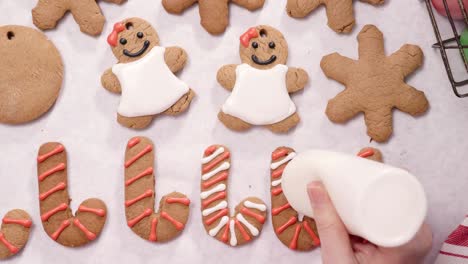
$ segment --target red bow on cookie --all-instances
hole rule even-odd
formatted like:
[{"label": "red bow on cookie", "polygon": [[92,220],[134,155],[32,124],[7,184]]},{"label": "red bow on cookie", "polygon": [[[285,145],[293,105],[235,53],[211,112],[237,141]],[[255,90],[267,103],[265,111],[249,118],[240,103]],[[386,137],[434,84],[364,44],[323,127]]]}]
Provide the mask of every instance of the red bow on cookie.
[{"label": "red bow on cookie", "polygon": [[109,44],[110,45],[114,47],[117,46],[118,33],[123,32],[121,31],[125,30],[125,26],[121,23],[119,22],[115,24],[113,30],[109,36],[108,35],[107,41]]},{"label": "red bow on cookie", "polygon": [[246,31],[242,36],[241,34],[240,40],[241,44],[245,47],[248,47],[249,43],[252,38],[256,38],[259,35],[256,29],[256,28],[253,27]]}]

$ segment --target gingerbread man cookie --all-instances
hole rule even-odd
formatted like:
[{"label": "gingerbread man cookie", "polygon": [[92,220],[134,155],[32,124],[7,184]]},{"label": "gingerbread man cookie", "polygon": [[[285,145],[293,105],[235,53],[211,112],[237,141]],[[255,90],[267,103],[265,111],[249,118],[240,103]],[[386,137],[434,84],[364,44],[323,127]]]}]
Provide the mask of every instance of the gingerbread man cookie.
[{"label": "gingerbread man cookie", "polygon": [[296,92],[304,88],[308,81],[308,75],[303,69],[286,66],[288,54],[288,45],[282,34],[277,30],[269,26],[261,25],[250,29],[240,37],[240,55],[242,64],[237,65],[232,64],[223,66],[217,73],[217,80],[223,87],[232,92],[230,96],[222,107],[218,117],[228,128],[239,131],[245,130],[254,125],[264,126],[276,133],[284,133],[297,125],[300,120],[299,116],[296,112],[296,107],[289,94]]},{"label": "gingerbread man cookie", "polygon": [[187,59],[187,55],[183,49],[178,47],[159,47],[159,37],[154,28],[145,20],[138,18],[129,18],[114,25],[114,31],[107,37],[113,53],[119,62],[104,73],[101,79],[104,88],[115,93],[121,93],[121,97],[117,120],[122,125],[130,128],[141,129],[147,127],[155,116],[162,114],[177,115],[185,111],[189,106],[195,94],[190,87],[173,74],[183,69]]},{"label": "gingerbread man cookie", "polygon": [[37,159],[37,165],[39,188],[39,195],[41,218],[44,229],[49,236],[58,243],[68,247],[76,247],[85,245],[94,240],[98,237],[102,230],[106,221],[107,213],[106,205],[101,200],[94,198],[85,200],[79,207],[74,217],[70,207],[71,199],[68,192],[67,161],[67,156],[65,148],[62,144],[50,142],[45,144],[40,147]]},{"label": "gingerbread man cookie", "polygon": [[230,158],[230,153],[227,147],[219,145],[213,145],[206,149],[202,161],[201,192],[202,217],[203,224],[208,234],[220,241],[233,247],[249,243],[252,239],[260,234],[266,219],[267,213],[267,208],[264,202],[258,198],[254,197],[248,197],[236,206],[234,216],[230,216],[227,198],[229,169],[231,165]]},{"label": "gingerbread man cookie", "polygon": [[28,122],[37,119],[48,111],[54,104],[59,94],[62,85],[63,75],[63,66],[61,56],[54,44],[41,32],[28,27],[8,25],[9,26],[0,26],[0,123],[17,124]]},{"label": "gingerbread man cookie", "polygon": [[[355,22],[354,12],[353,5],[353,0],[288,0],[287,5],[287,13],[292,17],[298,18],[302,18],[306,16],[316,9],[321,5],[325,5],[327,13],[328,21],[328,26],[335,31],[339,33],[349,33],[353,29]],[[362,2],[366,2],[373,5],[378,5],[383,4],[385,0],[361,0]]]},{"label": "gingerbread man cookie", "polygon": [[405,77],[412,73],[422,65],[423,53],[419,46],[405,44],[401,49],[390,56],[385,56],[383,34],[374,25],[366,25],[358,35],[359,49],[359,60],[353,60],[335,53],[324,57],[321,62],[321,67],[326,76],[345,85],[346,89],[328,102],[326,113],[331,122],[344,123],[363,111],[367,128],[367,133],[374,141],[383,142],[388,140],[392,133],[392,112],[394,107],[415,117],[427,111],[429,104],[423,92],[405,84]]},{"label": "gingerbread man cookie", "polygon": [[[61,20],[65,14],[69,11],[79,26],[81,31],[90,35],[99,35],[102,31],[105,21],[105,17],[103,16],[99,7],[95,0],[38,0],[36,7],[32,10],[33,22],[37,27],[43,30],[51,29],[56,27],[59,20]],[[105,0],[103,1],[119,4],[123,3],[126,0]]]},{"label": "gingerbread man cookie", "polygon": [[147,240],[154,242],[164,242],[173,239],[183,231],[188,220],[190,200],[183,194],[176,191],[162,197],[158,212],[154,212],[155,200],[155,180],[153,164],[154,162],[154,145],[150,139],[143,137],[134,137],[128,142],[125,154],[125,207],[127,223],[134,233]]},{"label": "gingerbread man cookie", "polygon": [[252,11],[263,7],[265,0],[162,0],[162,3],[167,12],[174,14],[180,14],[187,9],[198,2],[201,21],[201,25],[205,28],[205,30],[212,34],[220,34],[225,31],[229,23],[229,3],[232,2],[249,10]]},{"label": "gingerbread man cookie", "polygon": [[15,255],[25,246],[28,241],[30,232],[30,227],[32,226],[32,222],[31,218],[28,213],[19,209],[15,209],[8,212],[2,220],[2,223],[0,231],[0,260],[8,258]]}]

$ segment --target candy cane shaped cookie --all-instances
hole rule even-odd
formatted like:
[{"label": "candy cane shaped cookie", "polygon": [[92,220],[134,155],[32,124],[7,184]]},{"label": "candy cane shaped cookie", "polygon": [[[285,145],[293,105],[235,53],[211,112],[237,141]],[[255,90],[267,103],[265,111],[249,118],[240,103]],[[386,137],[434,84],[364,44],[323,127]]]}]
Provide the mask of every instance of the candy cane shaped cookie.
[{"label": "candy cane shaped cookie", "polygon": [[233,246],[238,246],[250,242],[253,238],[258,236],[263,227],[267,214],[267,208],[264,202],[258,198],[254,197],[248,197],[236,206],[234,215],[230,216],[227,198],[229,169],[231,165],[229,148],[219,145],[213,145],[206,149],[202,161],[201,192],[201,200],[202,220],[205,228],[209,235],[224,243]]},{"label": "candy cane shaped cookie", "polygon": [[173,239],[183,231],[188,220],[190,200],[184,194],[176,192],[171,193],[162,197],[158,212],[154,212],[155,202],[155,196],[154,155],[154,145],[150,139],[143,137],[134,137],[128,141],[125,156],[125,203],[124,203],[126,214],[127,223],[134,233],[147,240],[155,242],[164,242]]},{"label": "candy cane shaped cookie", "polygon": [[67,156],[65,147],[59,143],[51,142],[45,144],[40,147],[37,159],[37,164],[39,191],[40,210],[42,223],[44,229],[49,236],[59,244],[69,247],[76,247],[84,245],[94,240],[98,237],[102,230],[106,221],[107,213],[106,205],[101,200],[93,198],[85,200],[79,207],[74,217],[70,207],[71,199],[68,192],[67,165]]},{"label": "candy cane shaped cookie", "polygon": [[305,216],[303,217],[298,214],[290,205],[282,191],[281,182],[283,172],[286,166],[296,155],[295,151],[293,149],[285,147],[278,147],[272,154],[272,159],[270,167],[271,171],[271,183],[270,181],[272,211],[271,211],[273,226],[276,234],[280,241],[291,249],[301,251],[308,251],[320,245],[320,241],[316,227],[315,221],[311,218]]},{"label": "candy cane shaped cookie", "polygon": [[16,254],[24,247],[27,242],[29,238],[30,230],[32,223],[31,218],[28,213],[19,209],[15,209],[8,212],[2,220],[0,232],[0,260],[8,258]]}]

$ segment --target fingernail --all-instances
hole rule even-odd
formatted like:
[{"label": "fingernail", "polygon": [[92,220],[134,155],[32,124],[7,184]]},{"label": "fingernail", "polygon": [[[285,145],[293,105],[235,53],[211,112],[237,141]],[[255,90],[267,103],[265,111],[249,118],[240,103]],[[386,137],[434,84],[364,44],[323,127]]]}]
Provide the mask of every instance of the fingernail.
[{"label": "fingernail", "polygon": [[326,202],[326,197],[323,184],[319,181],[315,181],[308,184],[307,187],[308,194],[313,208],[319,206],[324,203],[325,200]]}]

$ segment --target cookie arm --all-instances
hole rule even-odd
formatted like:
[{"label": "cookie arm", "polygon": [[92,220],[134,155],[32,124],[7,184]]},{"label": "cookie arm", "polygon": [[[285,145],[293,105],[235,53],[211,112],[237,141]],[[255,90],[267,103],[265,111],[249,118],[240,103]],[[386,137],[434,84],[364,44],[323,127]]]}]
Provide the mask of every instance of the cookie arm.
[{"label": "cookie arm", "polygon": [[304,70],[300,68],[291,68],[293,67],[289,68],[286,77],[286,81],[287,89],[289,93],[293,93],[303,89],[307,83],[309,78],[307,72]]},{"label": "cookie arm", "polygon": [[33,23],[39,28],[43,30],[54,28],[59,20],[62,18],[67,10],[67,8],[61,5],[57,5],[55,2],[43,0],[39,0],[38,4],[36,6],[32,11]]},{"label": "cookie arm", "polygon": [[327,77],[335,80],[345,85],[347,81],[352,69],[357,63],[356,61],[340,55],[337,53],[333,53],[322,58],[320,65],[324,73]]},{"label": "cookie arm", "polygon": [[358,35],[358,40],[359,44],[358,48],[359,54],[359,58],[364,60],[369,59],[375,59],[375,57],[381,57],[385,56],[384,45],[384,41],[383,34],[376,26],[372,25],[366,25],[361,31]]},{"label": "cookie arm", "polygon": [[288,0],[286,8],[288,13],[291,17],[300,18],[307,16],[307,15],[318,7],[318,6],[322,4],[320,0]]},{"label": "cookie arm", "polygon": [[328,21],[328,26],[338,33],[349,33],[352,29],[355,23],[353,5],[353,1],[333,0],[325,1]]},{"label": "cookie arm", "polygon": [[192,5],[198,1],[196,0],[162,0],[162,4],[164,8],[165,8],[167,12],[175,14],[179,14]]},{"label": "cookie arm", "polygon": [[233,89],[236,81],[236,69],[237,65],[233,64],[229,64],[222,67],[218,70],[217,77],[217,81],[226,89],[230,91]]},{"label": "cookie arm", "polygon": [[401,86],[398,96],[395,100],[395,104],[396,108],[400,110],[413,116],[417,116],[422,114],[427,111],[429,107],[429,103],[424,93],[424,92],[418,90],[406,84]]},{"label": "cookie arm", "polygon": [[265,0],[232,0],[232,2],[247,9],[252,11],[261,8],[264,4]]},{"label": "cookie arm", "polygon": [[109,69],[105,71],[101,78],[101,83],[104,88],[109,91],[115,93],[121,93],[121,86],[119,81],[117,77],[112,71],[112,69]]},{"label": "cookie arm", "polygon": [[412,73],[422,65],[424,55],[420,47],[413,45],[406,44],[396,52],[391,55],[388,59],[392,65],[400,70],[405,77]]},{"label": "cookie arm", "polygon": [[187,54],[184,49],[183,49],[179,47],[167,47],[165,51],[164,58],[165,56],[165,61],[168,66],[173,73],[176,73],[183,69],[186,63],[187,59]]},{"label": "cookie arm", "polygon": [[337,96],[330,100],[327,105],[326,112],[327,117],[334,123],[344,123],[349,120],[355,116],[360,112],[361,112],[361,108],[358,103],[355,97],[351,92],[349,88],[346,89],[337,95]]}]

